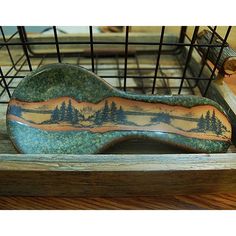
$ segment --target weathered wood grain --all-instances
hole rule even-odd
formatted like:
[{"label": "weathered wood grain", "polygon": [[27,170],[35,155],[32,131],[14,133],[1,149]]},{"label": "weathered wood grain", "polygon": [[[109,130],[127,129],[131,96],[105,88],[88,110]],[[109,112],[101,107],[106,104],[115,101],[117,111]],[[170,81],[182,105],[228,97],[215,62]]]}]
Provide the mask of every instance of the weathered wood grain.
[{"label": "weathered wood grain", "polygon": [[0,210],[6,209],[10,210],[11,209],[38,210],[45,209],[50,210],[69,209],[76,210],[74,209],[83,210],[121,210],[119,209],[128,210],[140,210],[147,209],[145,210],[157,209],[166,210],[170,209],[175,210],[179,209],[198,210],[203,209],[208,210],[212,209],[216,210],[218,209],[231,210],[236,209],[236,194],[205,194],[183,195],[166,196],[144,197],[128,197],[104,198],[98,197],[94,198],[88,197],[41,197],[0,197]]},{"label": "weathered wood grain", "polygon": [[84,155],[22,155],[2,155],[0,157],[0,195],[5,196],[10,196],[14,195],[21,196],[88,196],[92,197],[149,196],[179,194],[210,193],[236,192],[236,154],[222,154],[206,155],[202,154],[160,155]]},{"label": "weathered wood grain", "polygon": [[135,171],[171,171],[178,170],[182,171],[195,170],[227,170],[236,169],[236,153],[229,153],[225,154],[178,154],[140,155],[118,155],[110,154],[88,155],[51,154],[0,154],[0,171],[12,169],[20,171],[30,170],[43,171],[98,171],[128,171],[126,170]]},{"label": "weathered wood grain", "polygon": [[[210,47],[208,50],[208,47],[200,47],[199,45],[199,50],[202,51],[202,52],[205,57],[208,51],[207,59],[209,59],[214,65],[215,63],[217,67],[221,72],[222,73],[228,74],[230,75],[236,73],[236,53],[233,49],[228,46],[224,48],[218,62],[217,61],[219,54],[221,50],[221,47]],[[220,45],[223,43],[222,42],[218,37],[212,35],[212,33],[208,30],[204,30],[199,33],[197,41],[200,45],[203,44],[209,44],[211,41],[212,36],[213,36],[212,43],[212,44],[216,45]]]}]

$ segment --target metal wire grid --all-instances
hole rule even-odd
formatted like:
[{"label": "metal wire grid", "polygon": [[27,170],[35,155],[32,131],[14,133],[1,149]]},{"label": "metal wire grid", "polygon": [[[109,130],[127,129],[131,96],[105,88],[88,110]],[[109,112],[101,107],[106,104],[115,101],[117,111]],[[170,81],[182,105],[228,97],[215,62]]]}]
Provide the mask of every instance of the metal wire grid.
[{"label": "metal wire grid", "polygon": [[[124,41],[96,41],[94,38],[93,27],[89,26],[89,41],[67,41],[59,40],[56,26],[52,27],[53,31],[54,41],[38,42],[29,40],[25,27],[18,25],[17,31],[7,38],[2,27],[0,27],[2,38],[0,45],[0,56],[3,49],[7,50],[11,65],[4,73],[0,63],[0,85],[2,89],[0,93],[0,97],[7,92],[8,100],[4,101],[1,100],[0,103],[8,103],[11,93],[16,86],[14,83],[15,79],[22,79],[28,73],[34,69],[42,65],[45,58],[56,58],[59,63],[64,62],[66,58],[74,57],[77,58],[77,64],[80,64],[80,59],[83,57],[90,59],[90,65],[89,69],[93,72],[98,73],[98,70],[109,71],[110,67],[106,66],[99,70],[99,64],[100,56],[94,48],[97,45],[119,45],[124,46],[124,50],[121,54],[117,52],[110,52],[101,56],[112,58],[115,62],[117,74],[111,74],[99,75],[105,79],[116,79],[119,83],[119,88],[127,92],[127,82],[130,78],[138,80],[142,91],[145,93],[143,85],[146,79],[152,82],[150,94],[155,94],[155,91],[161,89],[169,90],[171,86],[166,83],[166,80],[171,80],[178,81],[180,85],[173,87],[177,90],[176,94],[182,94],[183,89],[185,88],[184,83],[190,89],[194,89],[200,80],[205,80],[205,90],[201,93],[205,97],[217,70],[217,65],[221,56],[224,47],[228,46],[227,39],[231,30],[231,26],[228,27],[226,32],[223,38],[217,31],[217,26],[214,27],[208,26],[208,28],[212,33],[211,41],[207,44],[197,44],[196,41],[200,26],[194,27],[194,31],[191,38],[187,34],[187,26],[181,26],[177,42],[166,42],[163,40],[165,35],[165,26],[161,27],[160,37],[157,42],[133,42],[129,40],[130,27],[126,25]],[[169,74],[163,71],[173,70],[177,68],[171,67],[161,67],[160,62],[161,58],[165,56],[176,56],[181,54],[183,50],[187,50],[186,56],[183,61],[179,62],[180,66],[181,72],[178,76]],[[146,68],[139,65],[139,56],[142,55],[142,52],[128,50],[130,45],[150,45],[157,46],[158,49],[143,53],[155,59],[153,67]],[[190,63],[194,49],[199,54],[202,59],[202,64],[197,76],[193,76],[189,71]],[[82,53],[80,51],[66,52],[61,52],[60,47],[64,45],[80,45],[85,44],[90,47],[90,51]],[[220,51],[213,69],[207,62],[208,55],[210,47],[220,47]],[[55,46],[55,52],[45,53],[36,52],[30,47],[35,46],[42,46],[51,45]],[[21,46],[23,54],[18,58],[15,58],[12,52],[14,46]],[[135,61],[137,68],[134,75],[130,75],[132,68],[130,70],[128,63],[129,58]],[[212,73],[207,77],[203,76],[203,71],[206,66]],[[212,44],[213,36],[217,36],[222,44]],[[32,60],[36,58],[41,58],[36,67],[32,66]],[[207,47],[208,49],[205,55],[200,52],[199,47]],[[163,81],[163,88],[157,87],[157,81]],[[163,46],[170,46],[172,49],[163,49]],[[18,35],[20,41],[13,41]],[[190,80],[195,82],[193,85],[189,83]],[[122,69],[120,65],[122,63]]]}]

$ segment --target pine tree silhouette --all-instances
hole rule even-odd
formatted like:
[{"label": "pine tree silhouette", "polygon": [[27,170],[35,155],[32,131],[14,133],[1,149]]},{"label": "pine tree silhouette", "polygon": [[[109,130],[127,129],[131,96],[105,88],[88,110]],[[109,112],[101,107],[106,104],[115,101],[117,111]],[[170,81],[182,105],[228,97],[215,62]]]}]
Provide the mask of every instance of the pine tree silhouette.
[{"label": "pine tree silhouette", "polygon": [[198,124],[198,127],[200,130],[204,130],[206,125],[205,124],[205,118],[202,116],[204,115],[202,115],[199,120],[197,126]]},{"label": "pine tree silhouette", "polygon": [[208,110],[205,117],[206,130],[210,130],[211,124],[210,115],[210,111]]},{"label": "pine tree silhouette", "polygon": [[94,121],[96,125],[101,125],[103,123],[102,116],[103,116],[102,111],[100,111],[100,110],[95,113]]},{"label": "pine tree silhouette", "polygon": [[121,124],[124,124],[127,120],[125,113],[121,106],[120,106],[119,110],[117,112],[117,122]]},{"label": "pine tree silhouette", "polygon": [[79,110],[72,106],[72,104],[71,100],[69,100],[68,105],[67,107],[65,101],[62,102],[60,107],[59,109],[57,105],[56,107],[52,112],[50,121],[56,122],[61,121],[66,121],[72,124],[75,124],[79,122],[79,120],[83,120],[84,118],[84,117],[79,111]]},{"label": "pine tree silhouette", "polygon": [[102,117],[101,117],[103,121],[104,122],[108,122],[110,118],[109,113],[110,110],[109,107],[107,100],[106,99],[105,103],[102,113]]},{"label": "pine tree silhouette", "polygon": [[217,126],[217,119],[215,115],[215,111],[214,109],[212,114],[211,121],[211,130],[216,132]]},{"label": "pine tree silhouette", "polygon": [[65,118],[65,120],[71,122],[72,124],[73,118],[73,109],[71,101],[71,100],[70,98],[68,105],[66,109]]},{"label": "pine tree silhouette", "polygon": [[72,122],[73,124],[77,124],[79,121],[79,111],[75,108],[74,108],[73,112],[72,115],[73,113]]},{"label": "pine tree silhouette", "polygon": [[116,104],[114,101],[111,103],[110,112],[110,121],[115,122],[117,122],[117,117],[118,119],[117,114],[118,116]]},{"label": "pine tree silhouette", "polygon": [[202,115],[199,120],[197,125],[199,130],[202,131],[202,130],[207,131],[211,131],[217,134],[218,135],[222,134],[223,132],[227,130],[226,128],[219,119],[220,118],[217,118],[215,114],[215,110],[214,109],[211,115],[210,111],[207,111],[205,117]]},{"label": "pine tree silhouette", "polygon": [[120,107],[118,110],[115,102],[112,102],[110,108],[107,101],[105,101],[104,107],[100,110],[96,111],[93,116],[94,123],[97,125],[101,125],[105,122],[111,121],[109,122],[124,124],[127,120],[125,113],[121,106]]},{"label": "pine tree silhouette", "polygon": [[223,134],[222,133],[222,124],[220,120],[218,118],[216,121],[216,130],[215,131],[217,135]]},{"label": "pine tree silhouette", "polygon": [[60,118],[59,115],[60,111],[59,113],[59,110],[57,105],[56,107],[53,111],[51,116],[51,120],[54,122],[58,122]]},{"label": "pine tree silhouette", "polygon": [[66,113],[66,105],[64,100],[60,108],[60,113],[59,111],[60,115],[60,121],[65,121]]}]

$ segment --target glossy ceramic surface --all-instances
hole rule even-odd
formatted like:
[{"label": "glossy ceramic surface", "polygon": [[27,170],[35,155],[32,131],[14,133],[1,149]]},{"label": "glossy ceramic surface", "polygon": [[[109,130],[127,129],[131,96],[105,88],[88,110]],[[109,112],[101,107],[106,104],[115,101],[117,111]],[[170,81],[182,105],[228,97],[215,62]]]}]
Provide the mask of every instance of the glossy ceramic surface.
[{"label": "glossy ceramic surface", "polygon": [[96,75],[79,66],[64,64],[55,64],[42,67],[26,77],[15,90],[8,107],[7,116],[7,123],[9,134],[13,143],[20,152],[27,153],[71,153],[75,154],[88,153],[97,153],[110,145],[125,139],[137,137],[154,139],[158,141],[168,143],[195,152],[225,152],[231,143],[231,125],[222,108],[215,102],[206,98],[191,96],[151,96],[126,93],[112,87]]}]

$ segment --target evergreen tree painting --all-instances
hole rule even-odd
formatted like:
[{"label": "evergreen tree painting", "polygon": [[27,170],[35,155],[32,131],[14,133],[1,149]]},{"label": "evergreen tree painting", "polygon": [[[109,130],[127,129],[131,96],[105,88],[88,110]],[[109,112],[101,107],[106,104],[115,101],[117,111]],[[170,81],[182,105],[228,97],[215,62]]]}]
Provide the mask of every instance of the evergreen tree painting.
[{"label": "evergreen tree painting", "polygon": [[104,107],[100,110],[96,111],[93,117],[94,123],[97,125],[101,125],[106,122],[109,122],[123,124],[127,121],[125,113],[121,106],[120,107],[118,110],[115,102],[113,101],[109,107],[109,105],[107,101],[105,101]]},{"label": "evergreen tree painting", "polygon": [[72,120],[71,120],[73,124],[77,124],[79,121],[79,111],[78,110],[74,108],[72,115],[73,114]]},{"label": "evergreen tree painting", "polygon": [[119,110],[117,112],[117,122],[121,124],[123,124],[127,121],[125,113],[121,106],[120,106]]},{"label": "evergreen tree painting", "polygon": [[210,130],[210,111],[208,110],[205,117],[205,122],[206,130]]},{"label": "evergreen tree painting", "polygon": [[104,121],[102,122],[106,122],[109,121],[109,117],[110,119],[109,114],[109,108],[107,100],[106,99],[105,103],[102,113],[102,117],[100,118]]},{"label": "evergreen tree painting", "polygon": [[212,114],[211,121],[211,130],[213,131],[217,131],[217,123],[218,123],[216,119],[215,112],[215,111],[214,109]]},{"label": "evergreen tree painting", "polygon": [[71,102],[71,100],[69,100],[68,107],[67,105],[65,116],[65,120],[71,122],[73,121],[73,108]]},{"label": "evergreen tree painting", "polygon": [[198,123],[198,129],[203,130],[205,129],[205,118],[202,116],[204,115],[202,115],[199,120]]},{"label": "evergreen tree painting", "polygon": [[217,119],[216,124],[216,134],[218,135],[222,134],[223,129],[222,131],[222,125],[219,119],[218,121]]},{"label": "evergreen tree painting", "polygon": [[60,118],[60,113],[57,105],[56,107],[53,111],[51,117],[51,121],[56,122],[58,122]]},{"label": "evergreen tree painting", "polygon": [[66,105],[64,100],[60,108],[60,121],[65,121],[66,113]]},{"label": "evergreen tree painting", "polygon": [[101,111],[97,111],[95,114],[94,121],[96,125],[101,125],[103,122],[102,117],[103,115]]},{"label": "evergreen tree painting", "polygon": [[208,110],[205,116],[205,117],[202,115],[199,120],[197,126],[199,131],[205,131],[203,132],[210,131],[216,133],[217,135],[221,135],[227,130],[225,126],[222,123],[216,116],[215,114],[215,110],[213,110],[212,115],[209,111]]},{"label": "evergreen tree painting", "polygon": [[116,103],[114,101],[111,103],[110,112],[110,120],[113,122],[117,122],[117,110]]},{"label": "evergreen tree painting", "polygon": [[50,122],[52,123],[56,123],[60,121],[61,122],[65,122],[65,121],[72,124],[77,124],[79,121],[80,120],[84,118],[82,114],[77,109],[72,106],[71,100],[70,99],[67,106],[64,100],[61,105],[59,109],[57,105],[56,107],[52,112]]}]

